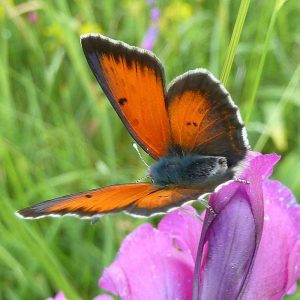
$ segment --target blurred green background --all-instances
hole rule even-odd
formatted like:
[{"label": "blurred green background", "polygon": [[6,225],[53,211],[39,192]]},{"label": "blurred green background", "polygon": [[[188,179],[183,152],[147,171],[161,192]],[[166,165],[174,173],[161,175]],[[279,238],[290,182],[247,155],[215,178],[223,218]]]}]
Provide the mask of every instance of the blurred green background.
[{"label": "blurred green background", "polygon": [[[201,67],[207,68],[224,81],[233,98],[240,108],[248,130],[251,145],[255,149],[266,153],[274,151],[282,155],[282,161],[278,165],[274,176],[290,187],[299,199],[300,193],[300,6],[299,0],[281,1],[251,1],[247,12],[249,1],[225,0],[172,0],[149,4],[151,1],[112,0],[108,1],[61,0],[47,1],[0,1],[0,237],[0,299],[43,299],[61,290],[71,299],[89,299],[101,293],[96,283],[104,267],[112,261],[124,236],[139,224],[150,220],[136,219],[120,214],[103,218],[95,225],[91,225],[90,221],[73,218],[55,219],[48,218],[37,221],[24,221],[13,215],[16,210],[45,199],[89,189],[109,184],[134,181],[145,174],[145,168],[132,147],[132,140],[97,84],[87,64],[79,43],[80,34],[90,32],[100,32],[112,38],[119,39],[134,45],[141,45],[150,26],[158,26],[158,36],[153,50],[165,65],[168,82],[176,76],[190,69]],[[154,5],[160,10],[160,19],[156,21],[151,20],[150,13]],[[300,292],[291,298],[299,300]],[[247,13],[244,26],[242,17]]]}]

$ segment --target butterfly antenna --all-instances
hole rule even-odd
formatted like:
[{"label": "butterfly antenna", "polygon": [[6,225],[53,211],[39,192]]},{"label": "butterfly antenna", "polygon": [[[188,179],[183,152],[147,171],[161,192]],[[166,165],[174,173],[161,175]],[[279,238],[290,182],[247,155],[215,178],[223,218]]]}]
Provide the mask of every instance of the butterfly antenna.
[{"label": "butterfly antenna", "polygon": [[[139,157],[144,164],[149,168],[151,167],[146,163],[141,154],[136,143],[133,143],[133,147],[136,151]],[[140,180],[144,179],[145,178],[141,178]]]},{"label": "butterfly antenna", "polygon": [[140,178],[141,179],[136,180],[136,183],[138,183],[144,180],[145,179],[150,178],[150,176],[148,175],[146,175]]}]

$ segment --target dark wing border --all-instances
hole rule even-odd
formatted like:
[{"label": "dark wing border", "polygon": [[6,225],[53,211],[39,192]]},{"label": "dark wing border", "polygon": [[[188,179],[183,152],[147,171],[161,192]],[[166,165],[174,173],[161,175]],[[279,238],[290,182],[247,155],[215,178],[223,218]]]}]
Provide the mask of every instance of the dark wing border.
[{"label": "dark wing border", "polygon": [[[117,113],[131,135],[142,148],[148,154],[155,159],[159,158],[149,151],[147,147],[134,132],[130,125],[130,124],[122,114],[116,104],[116,100],[112,95],[102,71],[99,66],[99,62],[101,58],[101,53],[112,54],[117,60],[121,55],[126,58],[126,62],[131,66],[133,59],[143,65],[144,65],[151,69],[155,72],[157,78],[161,80],[163,86],[164,98],[165,98],[165,77],[163,65],[160,61],[151,51],[133,46],[129,45],[126,43],[109,38],[99,34],[86,34],[81,36],[80,39],[82,48],[88,63],[96,79],[111,103]],[[165,105],[167,105],[165,100]]]}]

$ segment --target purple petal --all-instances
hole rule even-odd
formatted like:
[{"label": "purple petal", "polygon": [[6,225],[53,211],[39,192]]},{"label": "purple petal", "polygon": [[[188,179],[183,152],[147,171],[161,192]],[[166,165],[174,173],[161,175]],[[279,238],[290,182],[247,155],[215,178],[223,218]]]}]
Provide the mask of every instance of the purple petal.
[{"label": "purple petal", "polygon": [[190,206],[184,206],[184,210],[178,209],[166,215],[161,221],[158,226],[159,230],[166,233],[169,236],[175,239],[177,244],[179,248],[190,253],[194,261],[196,260],[197,250],[199,242],[202,226],[202,224],[199,219],[199,216],[194,208]]},{"label": "purple petal", "polygon": [[264,224],[264,228],[254,267],[253,268],[251,277],[245,291],[243,299],[281,299],[295,285],[296,281],[300,276],[300,245],[299,241],[300,227],[300,206],[296,204],[294,197],[290,190],[279,182],[273,180],[267,180],[264,184],[265,211]]},{"label": "purple petal", "polygon": [[150,14],[152,21],[157,22],[160,18],[160,10],[156,7],[152,9],[151,10]]},{"label": "purple petal", "polygon": [[99,282],[100,287],[113,293],[120,296],[123,299],[155,299],[160,300],[171,299],[191,299],[192,287],[192,280],[194,265],[193,259],[190,254],[177,247],[172,238],[165,233],[155,229],[149,224],[144,224],[138,228],[128,236],[124,240],[117,257],[110,267],[106,268]]},{"label": "purple petal", "polygon": [[[218,214],[216,217],[208,213],[206,215],[200,240],[199,247],[194,276],[194,297],[204,297],[205,300],[212,293],[216,293],[215,296],[226,295],[230,298],[234,298],[238,296],[243,288],[243,283],[249,279],[254,262],[255,255],[257,251],[262,233],[263,227],[263,214],[264,210],[262,185],[263,179],[270,175],[273,167],[279,158],[277,155],[261,155],[257,153],[250,153],[248,157],[248,167],[243,173],[243,179],[249,180],[251,184],[242,184],[238,182],[231,182],[226,184],[219,188],[217,192],[211,195],[209,202],[212,207]],[[243,273],[239,267],[232,269],[230,273],[226,265],[219,264],[221,261],[226,262],[230,267],[233,263],[242,267]],[[209,242],[210,240],[212,245],[218,241],[223,241],[223,246],[213,249]],[[237,214],[236,209],[248,206],[249,210],[245,209]],[[213,279],[221,274],[225,275],[217,281]],[[205,255],[204,248],[208,240],[207,255]],[[225,258],[223,249],[230,249]],[[233,226],[232,221],[236,222],[240,221],[237,226]],[[241,216],[245,218],[245,222],[239,218]],[[220,223],[220,228],[214,229]],[[236,236],[236,238],[227,238],[232,236]],[[225,225],[222,224],[222,220],[224,220]],[[231,287],[227,291],[226,287]]]},{"label": "purple petal", "polygon": [[255,243],[256,236],[254,216],[253,216],[247,193],[241,189],[232,197],[232,199],[215,219],[207,231],[206,235],[207,249],[207,254],[205,258],[205,264],[200,280],[199,299],[236,299],[240,292],[247,277],[248,272],[251,265],[255,250],[256,242]]},{"label": "purple petal", "polygon": [[143,41],[141,47],[145,49],[152,50],[156,42],[158,35],[158,27],[155,25],[151,25],[148,29],[146,33]]}]

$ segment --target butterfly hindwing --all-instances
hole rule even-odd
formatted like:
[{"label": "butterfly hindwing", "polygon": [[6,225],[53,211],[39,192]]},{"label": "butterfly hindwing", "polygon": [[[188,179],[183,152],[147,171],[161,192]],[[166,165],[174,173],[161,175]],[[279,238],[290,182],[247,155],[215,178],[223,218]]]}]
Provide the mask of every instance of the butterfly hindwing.
[{"label": "butterfly hindwing", "polygon": [[45,201],[28,208],[22,209],[16,213],[25,218],[38,218],[50,215],[76,215],[80,217],[92,217],[98,215],[123,211],[136,215],[147,216],[160,212],[164,212],[173,207],[179,206],[184,202],[188,200],[195,200],[199,192],[198,190],[173,188],[175,189],[160,189],[149,183],[137,183],[133,184],[115,185],[66,196],[51,200]]},{"label": "butterfly hindwing", "polygon": [[122,42],[116,41],[100,35],[85,35],[81,37],[82,47],[87,60],[98,82],[128,130],[141,147],[154,158],[157,159],[163,156],[167,153],[170,137],[169,123],[164,93],[164,73],[162,65],[156,57],[149,51],[130,46]]},{"label": "butterfly hindwing", "polygon": [[197,189],[187,188],[173,187],[175,188],[161,189],[157,189],[151,193],[146,196],[141,198],[137,201],[130,207],[126,211],[131,214],[143,216],[150,216],[154,214],[165,212],[169,211],[172,208],[181,206],[184,203],[188,201],[195,200],[202,194],[201,190]]},{"label": "butterfly hindwing", "polygon": [[45,201],[31,207],[18,211],[18,214],[26,218],[34,217],[33,218],[49,215],[60,215],[73,214],[82,217],[90,217],[99,214],[115,212],[123,210],[141,197],[145,196],[152,192],[153,189],[151,185],[146,183],[141,183],[139,184],[134,184],[114,185],[75,194],[69,195],[51,200]]},{"label": "butterfly hindwing", "polygon": [[244,126],[240,118],[238,110],[231,99],[229,94],[219,81],[212,76],[209,72],[203,69],[199,69],[185,73],[173,81],[168,89],[167,95],[168,110],[170,121],[172,141],[175,148],[182,149],[183,151],[197,153],[202,155],[221,156],[227,158],[228,167],[234,167],[239,161],[245,157],[247,149],[247,138],[244,130]]}]

